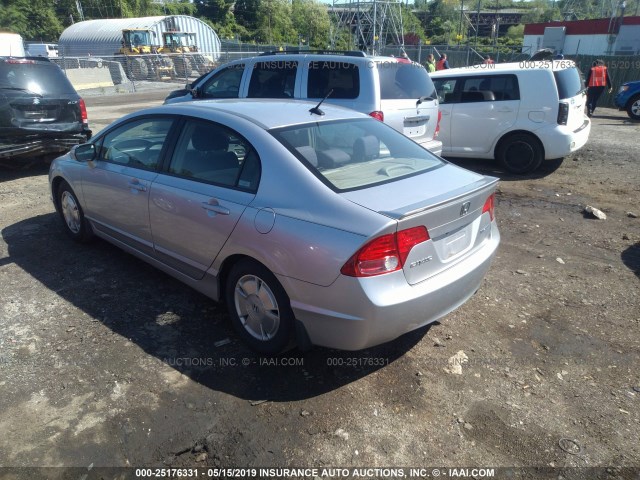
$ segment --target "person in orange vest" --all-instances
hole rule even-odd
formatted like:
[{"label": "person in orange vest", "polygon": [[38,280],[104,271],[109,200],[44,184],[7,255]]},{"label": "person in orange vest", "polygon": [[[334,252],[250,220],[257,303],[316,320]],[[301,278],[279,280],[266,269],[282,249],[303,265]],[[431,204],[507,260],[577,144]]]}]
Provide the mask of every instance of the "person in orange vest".
[{"label": "person in orange vest", "polygon": [[447,55],[443,53],[440,59],[437,63],[436,66],[436,70],[441,70],[448,69],[450,68],[447,59]]},{"label": "person in orange vest", "polygon": [[590,118],[595,110],[597,102],[606,87],[608,87],[610,94],[612,90],[612,86],[606,65],[603,60],[598,60],[593,62],[592,66],[586,78],[587,90],[587,114]]}]

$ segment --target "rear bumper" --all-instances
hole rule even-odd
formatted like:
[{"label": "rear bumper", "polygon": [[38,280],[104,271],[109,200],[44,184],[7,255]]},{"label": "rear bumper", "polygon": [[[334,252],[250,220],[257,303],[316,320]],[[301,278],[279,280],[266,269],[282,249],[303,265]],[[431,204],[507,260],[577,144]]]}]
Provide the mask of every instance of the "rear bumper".
[{"label": "rear bumper", "polygon": [[68,151],[75,145],[84,143],[91,138],[91,130],[86,130],[81,133],[72,134],[42,135],[33,135],[22,137],[16,136],[0,138],[0,158],[15,157],[21,157],[41,154],[58,153],[63,153]]},{"label": "rear bumper", "polygon": [[423,143],[419,142],[418,142],[420,145],[436,155],[440,156],[442,155],[442,151],[443,145],[441,141],[434,139],[433,140],[424,142]]},{"label": "rear bumper", "polygon": [[341,276],[330,287],[322,287],[286,278],[279,279],[289,294],[295,316],[304,326],[311,342],[316,345],[347,350],[360,350],[392,340],[406,333],[433,322],[462,305],[478,290],[495,254],[500,238],[496,223],[492,222],[492,234],[481,248],[451,268],[415,285],[408,284],[402,271],[364,279]]},{"label": "rear bumper", "polygon": [[540,139],[544,145],[545,153],[545,159],[555,159],[564,157],[571,153],[576,151],[583,147],[587,142],[589,137],[591,126],[591,122],[585,115],[583,124],[578,129],[574,130],[562,125],[557,125],[541,129],[534,132]]}]

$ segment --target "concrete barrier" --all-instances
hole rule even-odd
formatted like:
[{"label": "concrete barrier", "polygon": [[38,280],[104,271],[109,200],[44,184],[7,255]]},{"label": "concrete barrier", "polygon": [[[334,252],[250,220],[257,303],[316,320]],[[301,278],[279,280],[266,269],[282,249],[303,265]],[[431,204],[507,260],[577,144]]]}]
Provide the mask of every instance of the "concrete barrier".
[{"label": "concrete barrier", "polygon": [[108,68],[94,68],[66,69],[66,74],[75,89],[79,91],[81,90],[94,88],[115,86],[111,75]]}]

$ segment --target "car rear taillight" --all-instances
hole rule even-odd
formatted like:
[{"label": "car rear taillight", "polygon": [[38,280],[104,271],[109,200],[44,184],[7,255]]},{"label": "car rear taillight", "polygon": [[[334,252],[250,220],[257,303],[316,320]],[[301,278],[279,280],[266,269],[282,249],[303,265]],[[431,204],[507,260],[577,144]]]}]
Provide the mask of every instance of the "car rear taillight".
[{"label": "car rear taillight", "polygon": [[82,123],[84,124],[88,124],[88,116],[85,102],[82,98],[79,101],[79,106],[81,115]]},{"label": "car rear taillight", "polygon": [[434,138],[438,136],[439,135],[441,118],[442,118],[442,113],[439,109],[438,114],[438,118],[436,127],[434,135]]},{"label": "car rear taillight", "polygon": [[383,235],[367,243],[350,258],[340,270],[343,275],[355,277],[368,277],[393,272],[402,268],[412,248],[430,238],[427,230],[423,225],[400,231],[394,234]]},{"label": "car rear taillight", "polygon": [[374,111],[368,114],[370,115],[370,116],[382,122],[384,122],[384,113],[381,111]]},{"label": "car rear taillight", "polygon": [[495,195],[493,192],[487,199],[483,207],[482,212],[483,214],[487,212],[489,213],[491,221],[495,220],[494,219],[495,213]]},{"label": "car rear taillight", "polygon": [[559,105],[559,109],[558,114],[557,123],[561,125],[567,125],[568,118],[569,114],[569,104],[564,102],[560,102]]}]

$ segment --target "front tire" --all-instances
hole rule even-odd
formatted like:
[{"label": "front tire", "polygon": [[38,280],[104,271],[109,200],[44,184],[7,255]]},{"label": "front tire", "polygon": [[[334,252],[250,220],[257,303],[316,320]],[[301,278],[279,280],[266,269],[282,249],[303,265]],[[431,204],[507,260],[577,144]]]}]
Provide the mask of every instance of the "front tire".
[{"label": "front tire", "polygon": [[509,173],[519,174],[526,174],[535,171],[541,164],[543,160],[543,149],[538,140],[531,135],[522,133],[520,134],[514,134],[501,141],[496,153],[496,158]]},{"label": "front tire", "polygon": [[628,104],[626,110],[629,117],[635,120],[640,120],[640,96],[635,96],[637,97],[632,98]]},{"label": "front tire", "polygon": [[75,194],[70,186],[66,181],[62,181],[58,187],[56,199],[58,207],[58,211],[64,224],[66,233],[74,240],[81,243],[85,243],[93,238],[93,232],[89,223],[84,216],[82,208]]},{"label": "front tire", "polygon": [[252,349],[262,354],[273,355],[280,353],[287,347],[292,337],[294,322],[294,315],[290,305],[290,300],[283,288],[274,275],[264,266],[254,261],[244,259],[233,267],[226,281],[225,292],[225,299],[233,327],[241,339]]}]

